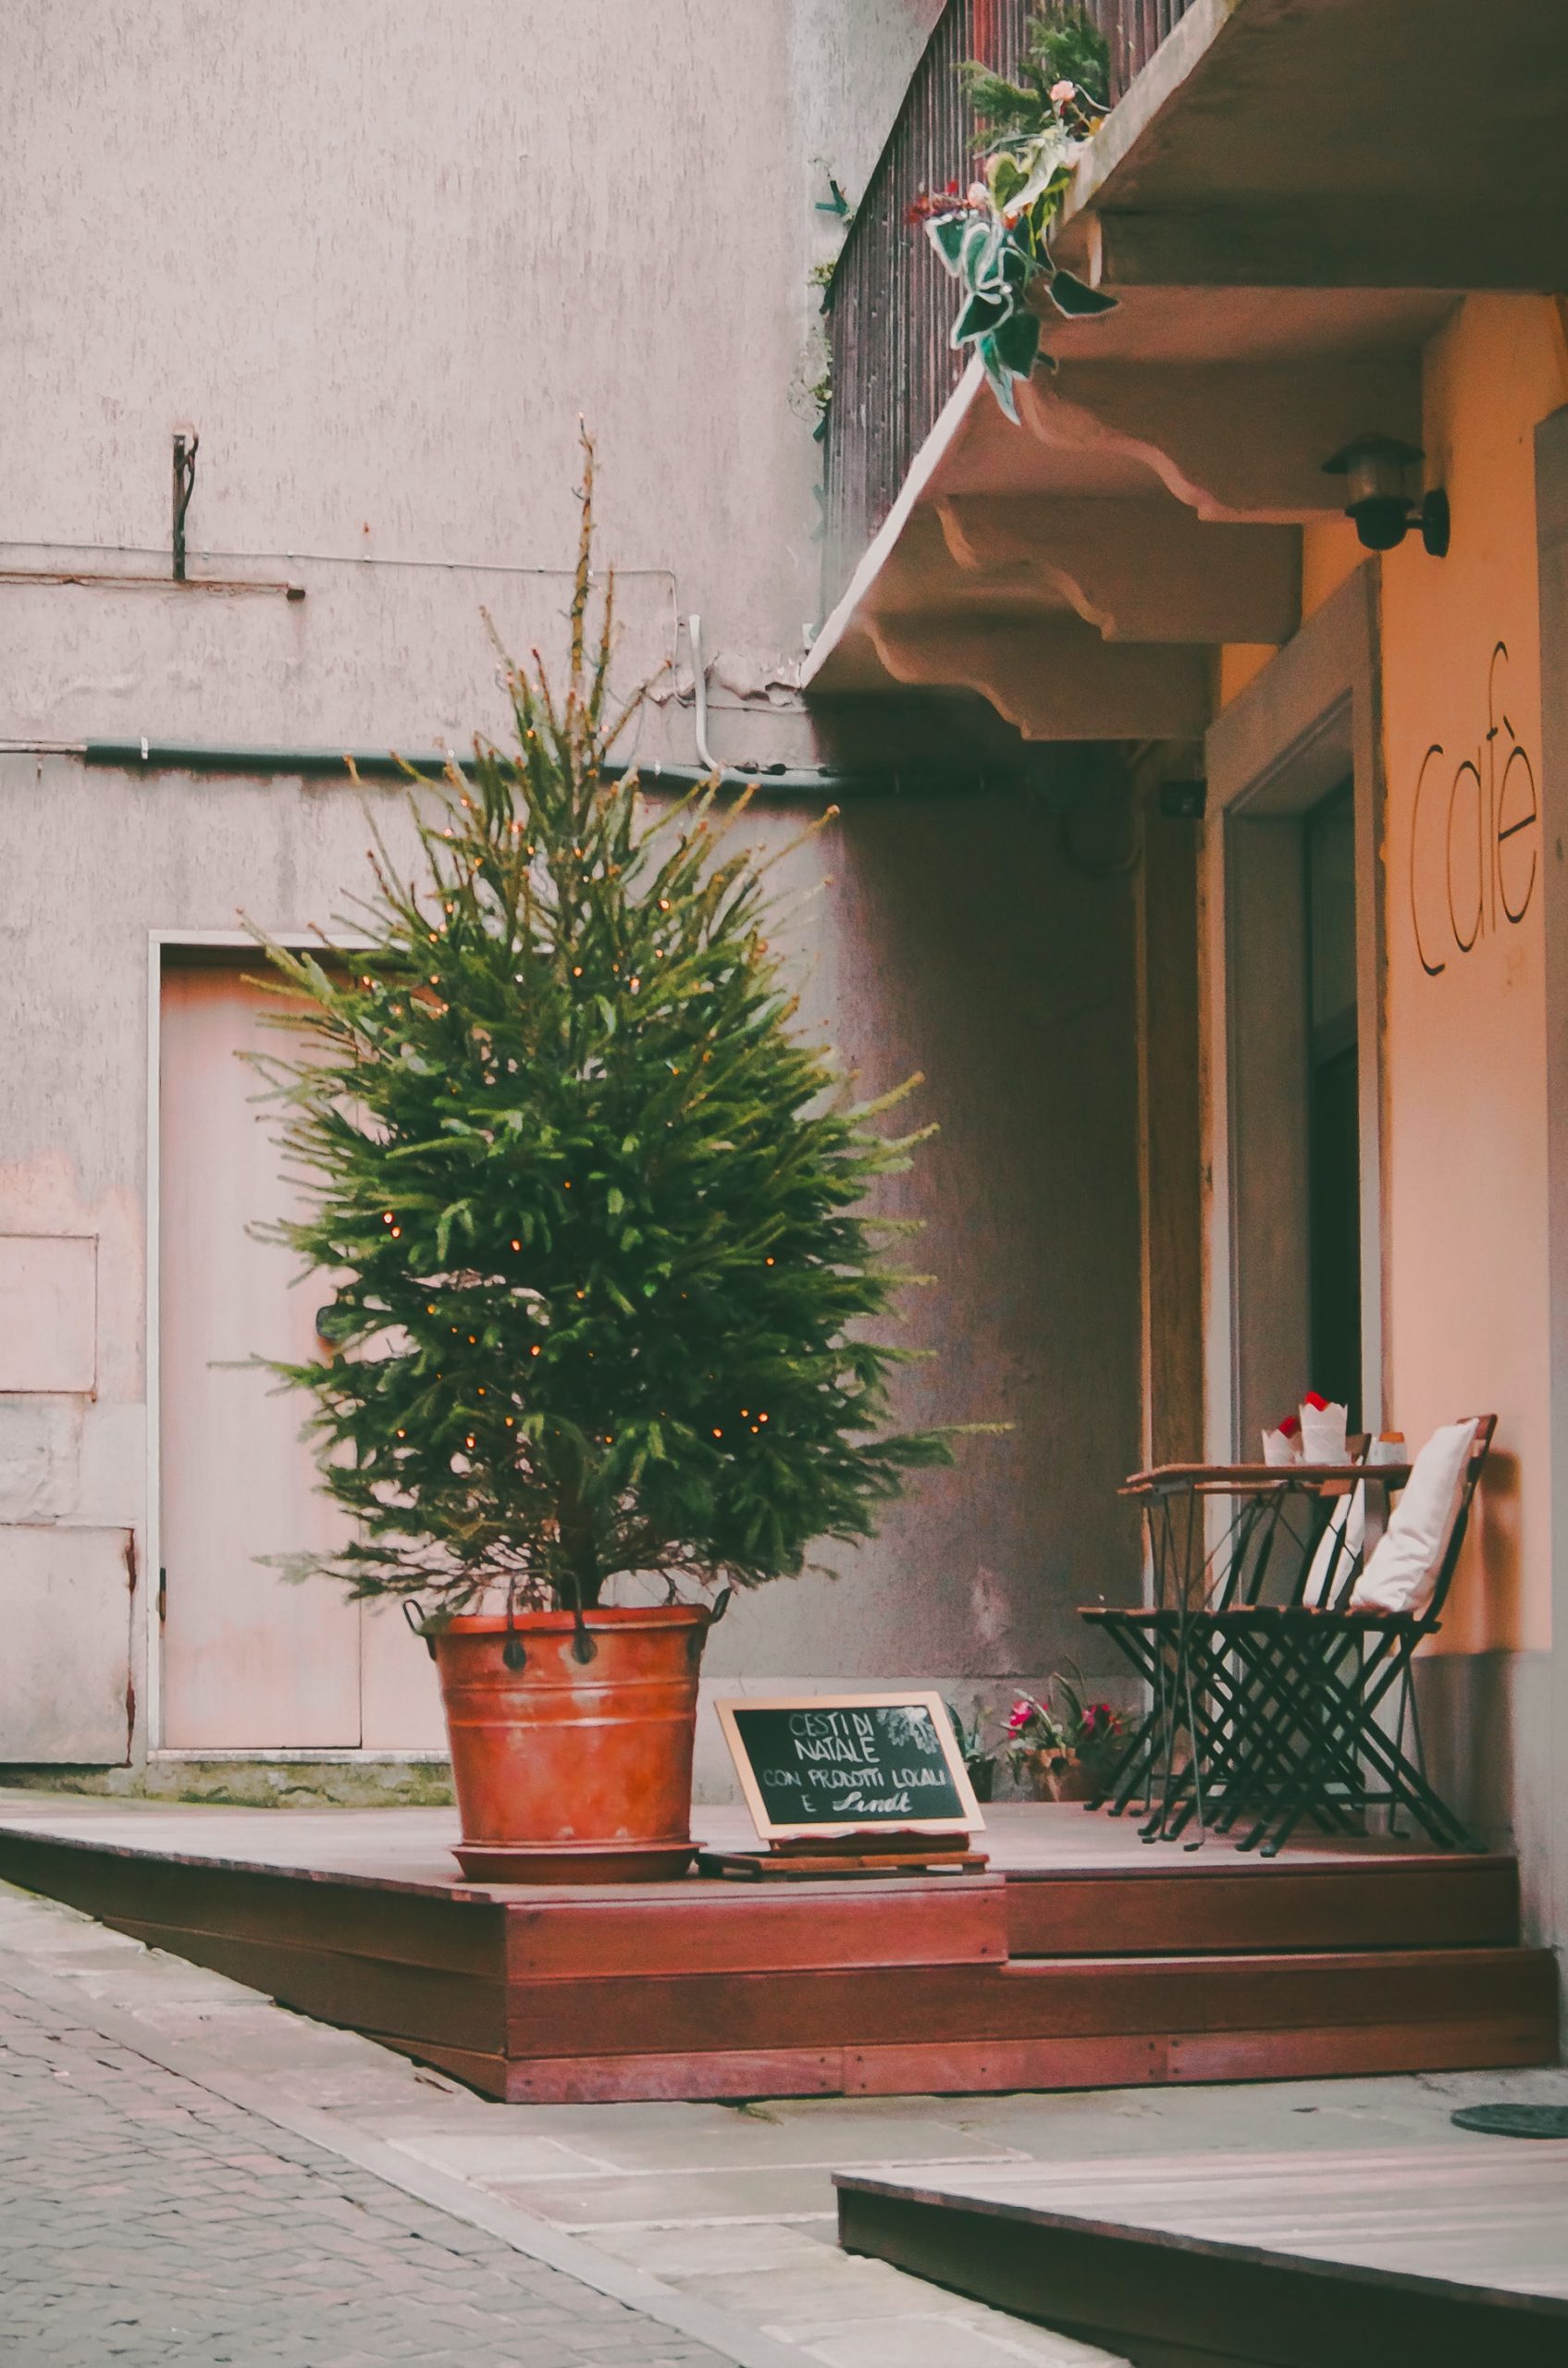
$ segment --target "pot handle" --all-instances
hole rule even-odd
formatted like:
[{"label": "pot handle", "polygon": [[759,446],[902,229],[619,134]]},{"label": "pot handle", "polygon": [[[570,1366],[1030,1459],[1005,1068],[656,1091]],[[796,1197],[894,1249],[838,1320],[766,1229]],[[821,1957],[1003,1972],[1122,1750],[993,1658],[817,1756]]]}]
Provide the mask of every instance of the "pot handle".
[{"label": "pot handle", "polygon": [[412,1634],[423,1641],[432,1662],[437,1659],[434,1639],[424,1622],[423,1610],[415,1598],[404,1597],[401,1601],[402,1615]]}]

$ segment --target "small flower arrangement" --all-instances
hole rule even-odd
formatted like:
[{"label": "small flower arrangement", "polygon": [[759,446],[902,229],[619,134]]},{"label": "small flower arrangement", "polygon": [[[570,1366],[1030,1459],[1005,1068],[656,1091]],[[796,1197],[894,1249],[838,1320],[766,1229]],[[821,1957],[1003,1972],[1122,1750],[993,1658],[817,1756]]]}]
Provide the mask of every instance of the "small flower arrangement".
[{"label": "small flower arrangement", "polygon": [[1056,262],[1050,249],[1050,231],[1063,206],[1079,158],[1107,109],[1108,63],[1105,41],[1081,7],[1044,12],[1032,21],[1023,82],[1012,84],[972,61],[963,70],[969,94],[994,129],[991,143],[980,160],[983,172],[961,195],[955,179],[938,195],[922,195],[911,209],[945,267],[959,283],[965,298],[949,336],[953,348],[977,351],[999,405],[1009,418],[1017,420],[1016,386],[1039,366],[1056,366],[1042,347],[1039,302],[1046,298],[1064,317],[1095,316],[1115,308],[1116,302]]},{"label": "small flower arrangement", "polygon": [[1015,1782],[1022,1782],[1026,1776],[1033,1782],[1036,1797],[1048,1797],[1050,1778],[1066,1770],[1070,1756],[1067,1730],[1047,1701],[1024,1694],[1016,1700],[1007,1722],[1006,1754]]},{"label": "small flower arrangement", "polygon": [[1110,1702],[1086,1700],[1081,1675],[1075,1668],[1069,1676],[1058,1671],[1048,1678],[1044,1699],[1020,1695],[1008,1720],[1007,1756],[1015,1782],[1030,1781],[1036,1798],[1092,1797],[1129,1738],[1128,1720]]},{"label": "small flower arrangement", "polygon": [[1074,1757],[1095,1777],[1112,1764],[1128,1739],[1129,1732],[1127,1718],[1107,1701],[1083,1705],[1073,1743]]}]

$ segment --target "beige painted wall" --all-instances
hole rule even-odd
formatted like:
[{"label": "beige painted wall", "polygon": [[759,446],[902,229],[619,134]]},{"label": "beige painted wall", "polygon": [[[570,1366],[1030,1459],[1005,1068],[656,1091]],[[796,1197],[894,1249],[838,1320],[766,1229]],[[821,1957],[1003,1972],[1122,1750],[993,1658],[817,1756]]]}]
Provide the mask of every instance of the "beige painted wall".
[{"label": "beige painted wall", "polygon": [[[1320,692],[1326,707],[1346,685],[1333,660],[1302,657],[1352,595],[1344,579],[1358,567],[1374,618],[1372,678],[1364,684],[1380,763],[1357,758],[1358,786],[1382,819],[1380,843],[1360,879],[1381,895],[1376,960],[1382,1078],[1380,1235],[1383,1418],[1418,1444],[1438,1423],[1468,1411],[1498,1412],[1498,1441],[1440,1636],[1423,1661],[1424,1727],[1438,1780],[1492,1839],[1519,1848],[1529,1930],[1562,1946],[1568,1936],[1568,1871],[1563,1856],[1562,1668],[1562,1505],[1553,1506],[1554,1428],[1562,1436],[1563,1364],[1552,1370],[1553,1289],[1559,1303],[1562,1149],[1549,1139],[1549,1062],[1562,1059],[1562,980],[1548,993],[1548,901],[1561,866],[1561,654],[1541,650],[1536,427],[1568,406],[1568,350],[1560,304],[1545,298],[1485,296],[1468,299],[1425,355],[1426,477],[1448,491],[1453,517],[1450,556],[1434,561],[1413,536],[1382,561],[1358,561],[1345,529],[1311,529],[1305,538],[1303,604],[1314,623],[1257,680],[1245,654],[1228,670],[1233,700],[1210,746],[1246,749],[1248,777],[1265,778],[1288,745],[1260,717],[1292,718]],[[1541,670],[1549,654],[1556,685],[1556,772],[1544,763]],[[1562,534],[1561,438],[1547,507]],[[1211,960],[1221,963],[1222,921],[1211,911]],[[1211,1009],[1210,1058],[1224,1049]],[[1211,1255],[1211,1301],[1226,1284]]]},{"label": "beige painted wall", "polygon": [[1386,1370],[1390,1408],[1413,1441],[1460,1412],[1497,1410],[1499,1438],[1440,1647],[1451,1650],[1541,1648],[1550,1643],[1549,1371],[1548,1355],[1546,1072],[1539,652],[1533,427],[1568,394],[1555,310],[1546,299],[1473,297],[1426,354],[1425,433],[1430,479],[1448,487],[1454,523],[1450,558],[1434,562],[1413,536],[1383,565],[1382,623],[1387,796],[1388,1096]]},{"label": "beige painted wall", "polygon": [[[1303,615],[1312,616],[1359,565],[1378,566],[1382,685],[1384,999],[1384,1388],[1388,1421],[1417,1440],[1462,1411],[1499,1412],[1498,1444],[1438,1652],[1537,1649],[1550,1644],[1546,1071],[1540,726],[1534,426],[1568,397],[1568,346],[1553,299],[1478,295],[1463,303],[1424,356],[1426,481],[1447,488],[1453,518],[1451,554],[1434,561],[1414,534],[1378,563],[1366,561],[1348,523],[1309,527],[1303,538]],[[1266,652],[1223,651],[1220,687],[1228,703],[1259,675]]]}]

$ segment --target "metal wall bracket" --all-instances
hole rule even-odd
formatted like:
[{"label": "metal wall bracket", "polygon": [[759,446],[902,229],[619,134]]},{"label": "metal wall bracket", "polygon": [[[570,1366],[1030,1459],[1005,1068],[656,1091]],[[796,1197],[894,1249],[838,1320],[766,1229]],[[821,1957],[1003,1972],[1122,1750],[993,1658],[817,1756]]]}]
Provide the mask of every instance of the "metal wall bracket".
[{"label": "metal wall bracket", "polygon": [[199,435],[180,432],[174,435],[172,451],[172,569],[174,581],[186,581],[186,515],[193,490]]}]

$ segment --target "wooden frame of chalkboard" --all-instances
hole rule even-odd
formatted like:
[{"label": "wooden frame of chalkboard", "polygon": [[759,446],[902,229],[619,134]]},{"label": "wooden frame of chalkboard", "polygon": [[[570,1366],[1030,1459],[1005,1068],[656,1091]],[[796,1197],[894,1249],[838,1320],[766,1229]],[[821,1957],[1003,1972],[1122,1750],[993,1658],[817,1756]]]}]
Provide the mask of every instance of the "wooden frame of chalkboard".
[{"label": "wooden frame of chalkboard", "polygon": [[[766,1841],[793,1841],[849,1835],[967,1834],[985,1827],[942,1696],[936,1690],[816,1695],[801,1696],[751,1696],[717,1700],[714,1706],[758,1834]],[[851,1782],[857,1768],[878,1765],[870,1753],[879,1727],[885,1738],[887,1720],[872,1719],[869,1730],[853,1716],[900,1710],[926,1713],[947,1782],[931,1785],[935,1766],[925,1738],[920,1739],[925,1784],[943,1795],[931,1813],[921,1813],[912,1793],[889,1793],[885,1801],[870,1800]],[[844,1770],[844,1790],[837,1800],[824,1797],[825,1815],[786,1820],[775,1815],[783,1785],[759,1781],[752,1745],[764,1744],[767,1714],[821,1723],[801,1733],[800,1745],[845,1746],[823,1757],[800,1750],[807,1770]],[[841,1806],[846,1794],[859,1804],[846,1812]],[[825,1797],[833,1789],[816,1778]]]}]

